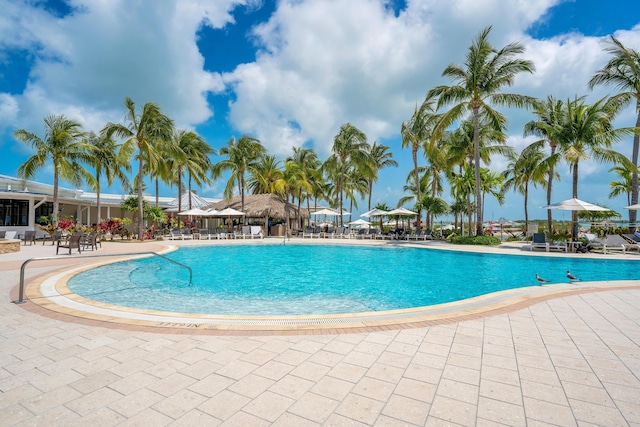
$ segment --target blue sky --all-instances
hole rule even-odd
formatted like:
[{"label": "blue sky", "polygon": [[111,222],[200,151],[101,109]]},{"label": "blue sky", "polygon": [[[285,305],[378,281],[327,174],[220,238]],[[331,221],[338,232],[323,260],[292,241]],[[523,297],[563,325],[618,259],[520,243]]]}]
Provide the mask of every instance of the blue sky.
[{"label": "blue sky", "polygon": [[[487,25],[492,25],[491,41],[497,48],[516,40],[527,46],[524,56],[536,63],[536,74],[519,77],[510,91],[543,98],[550,94],[562,99],[585,95],[592,101],[612,92],[607,87],[589,91],[586,82],[608,60],[601,43],[612,33],[628,46],[640,50],[640,21],[635,0],[621,0],[609,3],[597,0],[519,2],[498,0],[407,1],[395,0],[221,0],[105,1],[75,0],[0,0],[0,147],[4,155],[0,173],[15,176],[18,167],[32,154],[27,146],[13,139],[13,132],[21,127],[42,136],[44,116],[59,113],[80,121],[86,129],[97,131],[108,121],[120,121],[123,116],[122,100],[128,95],[139,105],[154,101],[175,120],[177,128],[197,130],[216,149],[233,137],[248,134],[260,139],[271,153],[283,158],[296,146],[313,147],[322,159],[328,157],[333,139],[341,124],[351,122],[365,132],[370,140],[389,145],[400,167],[383,170],[374,189],[373,200],[394,206],[403,195],[404,180],[412,166],[409,150],[402,150],[399,135],[401,122],[410,118],[415,106],[433,86],[450,83],[440,77],[443,69],[452,62],[461,62],[473,38]],[[608,183],[615,177],[607,172],[611,165],[581,162],[579,197],[621,211],[627,200],[608,198]],[[521,196],[510,192],[503,206],[487,197],[485,219],[524,218]],[[521,149],[534,140],[522,138],[522,125],[532,117],[527,111],[509,110],[509,144]],[[563,166],[553,197],[555,201],[571,198],[569,167]],[[532,218],[546,218],[544,191],[532,190],[529,207]],[[222,197],[223,180],[196,191],[208,197]],[[631,126],[636,121],[631,107],[618,117],[617,126]],[[52,182],[52,170],[45,168],[36,175],[37,181]],[[620,152],[631,153],[631,138],[615,146]],[[498,157],[488,166],[500,172],[507,163]],[[161,195],[174,196],[176,188],[162,188]],[[355,212],[366,211],[364,199]],[[117,186],[106,191],[121,192]]]}]

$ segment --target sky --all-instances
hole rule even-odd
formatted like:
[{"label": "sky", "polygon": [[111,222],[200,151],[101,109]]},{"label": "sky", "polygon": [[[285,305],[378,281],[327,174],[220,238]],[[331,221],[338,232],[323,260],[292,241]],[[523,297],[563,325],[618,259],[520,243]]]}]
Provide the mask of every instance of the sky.
[{"label": "sky", "polygon": [[[16,176],[18,167],[33,153],[30,147],[12,137],[17,128],[44,136],[43,117],[62,114],[80,122],[86,130],[98,131],[108,122],[123,122],[123,101],[128,95],[138,106],[155,101],[175,122],[177,128],[197,131],[216,150],[232,138],[248,135],[258,138],[270,153],[282,159],[292,153],[292,147],[312,147],[324,161],[342,124],[350,122],[364,132],[370,141],[389,146],[400,167],[383,169],[373,191],[372,204],[383,202],[395,208],[412,165],[410,149],[401,149],[400,127],[433,86],[453,83],[440,75],[449,63],[462,63],[469,46],[482,29],[492,25],[489,41],[496,47],[519,41],[526,49],[522,57],[535,63],[536,73],[518,75],[513,86],[503,91],[544,98],[551,94],[562,100],[584,95],[590,103],[615,92],[607,86],[589,90],[586,82],[609,59],[601,44],[612,34],[629,47],[640,51],[640,17],[635,0],[602,1],[598,0],[448,0],[214,0],[0,0],[0,126],[1,174]],[[617,178],[608,171],[612,165],[586,161],[580,162],[579,198],[625,213],[626,198],[609,199],[609,182]],[[503,206],[487,195],[484,219],[524,219],[523,197],[510,191]],[[507,143],[520,150],[536,139],[522,137],[523,124],[534,118],[529,111],[497,108],[509,118]],[[571,177],[568,165],[561,165],[561,181],[554,186],[553,202],[571,198]],[[530,194],[530,218],[546,218],[544,189],[533,189]],[[195,191],[206,197],[222,198],[224,178]],[[618,127],[634,126],[636,118],[632,105],[615,120]],[[52,167],[45,167],[34,176],[37,181],[52,183]],[[632,137],[613,146],[617,150],[630,156]],[[493,158],[489,167],[500,172],[506,167],[505,159]],[[177,195],[177,188],[161,187],[161,196]],[[367,211],[367,201],[362,199],[353,214]],[[103,185],[102,192],[122,192],[121,188]],[[445,200],[452,201],[447,190]]]}]

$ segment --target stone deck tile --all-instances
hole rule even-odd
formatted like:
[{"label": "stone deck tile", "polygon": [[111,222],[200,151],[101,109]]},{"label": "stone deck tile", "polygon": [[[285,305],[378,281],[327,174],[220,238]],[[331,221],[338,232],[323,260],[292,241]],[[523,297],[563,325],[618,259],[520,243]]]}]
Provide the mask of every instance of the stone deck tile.
[{"label": "stone deck tile", "polygon": [[[363,328],[354,333],[335,335],[230,334],[225,336],[179,334],[145,329],[110,329],[101,324],[69,323],[9,304],[0,305],[0,343],[2,347],[0,375],[0,407],[3,425],[283,425],[463,425],[476,426],[519,425],[640,425],[640,289],[626,289],[582,294],[547,300],[485,317],[462,316],[469,320],[404,329],[380,328],[378,333]],[[4,268],[0,257],[0,268],[13,279],[0,285],[6,295],[17,279],[17,268]]]}]

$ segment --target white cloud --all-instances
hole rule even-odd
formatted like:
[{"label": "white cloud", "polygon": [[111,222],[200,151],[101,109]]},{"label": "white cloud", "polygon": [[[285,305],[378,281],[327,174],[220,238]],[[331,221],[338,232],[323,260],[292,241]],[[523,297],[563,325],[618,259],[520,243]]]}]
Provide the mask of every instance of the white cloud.
[{"label": "white cloud", "polygon": [[182,127],[190,127],[207,120],[213,113],[207,101],[207,93],[225,90],[219,74],[205,71],[203,58],[196,43],[196,34],[201,24],[218,28],[234,21],[229,11],[247,1],[227,0],[186,2],[182,1],[144,2],[73,0],[72,5],[75,11],[64,18],[56,18],[27,4],[2,4],[9,13],[0,22],[0,34],[6,35],[0,45],[5,49],[32,49],[37,56],[24,93],[15,97],[20,108],[17,126],[27,126],[49,114],[72,114],[90,129],[97,130],[108,120],[119,120],[122,115],[122,103],[126,95],[138,103],[156,102]]}]

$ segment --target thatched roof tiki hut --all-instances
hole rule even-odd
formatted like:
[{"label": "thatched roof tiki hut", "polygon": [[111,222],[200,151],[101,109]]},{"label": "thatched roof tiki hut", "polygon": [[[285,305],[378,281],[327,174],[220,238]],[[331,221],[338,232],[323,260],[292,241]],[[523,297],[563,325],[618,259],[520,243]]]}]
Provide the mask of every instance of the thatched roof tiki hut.
[{"label": "thatched roof tiki hut", "polygon": [[284,200],[283,198],[275,194],[259,194],[255,195],[245,195],[244,210],[242,206],[241,196],[236,196],[229,200],[225,200],[206,206],[206,209],[212,209],[221,210],[227,207],[242,211],[246,214],[245,218],[259,218],[264,220],[264,229],[265,233],[269,233],[268,227],[270,219],[279,218],[285,219],[287,230],[291,229],[290,228],[291,219],[296,218],[309,219],[309,212],[305,209],[298,210],[297,206]]}]

